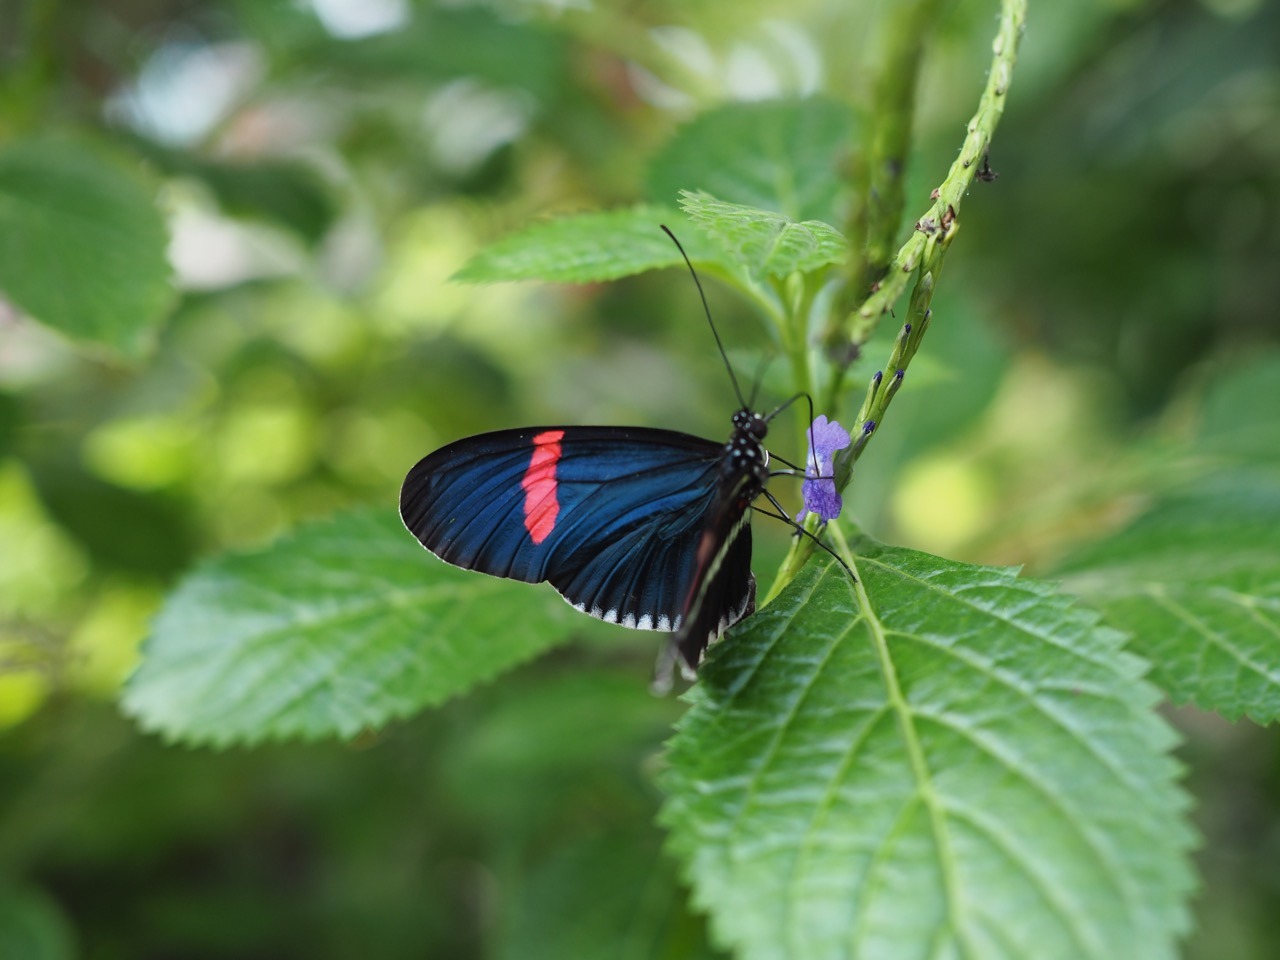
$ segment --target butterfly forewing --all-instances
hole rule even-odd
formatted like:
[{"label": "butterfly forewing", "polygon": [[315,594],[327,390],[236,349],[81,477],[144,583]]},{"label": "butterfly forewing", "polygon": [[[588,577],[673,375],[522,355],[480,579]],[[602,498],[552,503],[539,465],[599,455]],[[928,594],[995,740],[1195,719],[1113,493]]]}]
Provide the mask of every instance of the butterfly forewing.
[{"label": "butterfly forewing", "polygon": [[433,553],[452,564],[502,577],[531,582],[550,581],[572,604],[597,617],[639,628],[676,630],[691,580],[696,574],[698,541],[715,494],[715,475],[722,448],[713,442],[671,431],[636,428],[586,427],[544,427],[497,432],[461,440],[422,459],[409,474],[401,491],[401,515],[407,527]]},{"label": "butterfly forewing", "polygon": [[541,427],[498,432],[460,440],[424,458],[409,472],[401,492],[401,517],[424,546],[449,563],[497,576],[530,582],[549,581],[571,604],[592,616],[633,628],[674,632],[673,653],[664,659],[663,674],[677,651],[687,667],[695,668],[707,644],[754,609],[755,583],[751,570],[750,505],[768,478],[768,456],[762,444],[766,420],[744,409],[734,416],[735,433],[726,445],[671,431],[641,428],[591,427]]}]

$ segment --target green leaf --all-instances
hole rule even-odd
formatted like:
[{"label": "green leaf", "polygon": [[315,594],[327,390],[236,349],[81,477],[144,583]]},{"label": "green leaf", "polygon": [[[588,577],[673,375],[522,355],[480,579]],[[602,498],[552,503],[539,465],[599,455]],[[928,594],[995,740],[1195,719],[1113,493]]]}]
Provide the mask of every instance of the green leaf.
[{"label": "green leaf", "polygon": [[332,190],[316,170],[299,161],[285,160],[252,162],[231,162],[208,158],[186,151],[166,149],[154,144],[146,144],[146,156],[168,175],[188,177],[202,181],[216,197],[223,210],[231,215],[275,223],[295,233],[309,244],[317,244],[333,224],[339,212]]},{"label": "green leaf", "polygon": [[828,265],[842,262],[847,255],[848,245],[841,233],[826,223],[812,220],[798,223],[782,215],[738,204],[721,201],[707,194],[682,191],[680,205],[691,219],[726,250],[754,276],[784,277],[794,272],[808,273]]},{"label": "green leaf", "polygon": [[1237,489],[1244,487],[1254,490],[1280,490],[1280,418],[1275,417],[1280,391],[1280,353],[1273,352],[1254,356],[1249,362],[1224,371],[1205,393],[1196,439],[1189,454],[1206,468],[1194,484],[1194,493],[1232,499]]},{"label": "green leaf", "polygon": [[196,544],[189,517],[168,495],[134,490],[99,479],[70,457],[47,458],[38,454],[27,461],[31,479],[46,511],[84,549],[96,568],[153,577],[163,582],[189,563]]},{"label": "green leaf", "polygon": [[144,659],[125,689],[124,708],[146,727],[184,741],[220,744],[297,737],[348,736],[453,697],[569,638],[578,615],[551,592],[455,569],[425,553],[390,510],[349,514],[309,525],[260,552],[219,557],[190,574],[169,597],[144,648]]},{"label": "green leaf", "polygon": [[[1132,648],[1153,663],[1151,678],[1177,703],[1189,703],[1235,718],[1246,715],[1263,724],[1280,718],[1280,434],[1274,414],[1275,398],[1280,396],[1280,358],[1272,355],[1226,373],[1206,394],[1197,438],[1185,457],[1200,470],[1127,528],[1101,542],[1079,550],[1057,568],[1066,586],[1103,610],[1109,621],[1133,634]],[[1185,470],[1168,471],[1176,478]]]},{"label": "green leaf", "polygon": [[397,30],[358,40],[342,40],[314,47],[315,60],[327,71],[334,70],[377,78],[402,76],[431,83],[447,83],[462,77],[472,77],[496,86],[508,87],[546,102],[552,101],[565,82],[567,45],[562,36],[529,19],[519,23],[480,6],[452,8],[434,6],[416,10],[408,24]]},{"label": "green leaf", "polygon": [[1280,355],[1273,351],[1253,358],[1251,362],[1224,371],[1206,392],[1198,432],[1201,440],[1213,442],[1216,448],[1229,450],[1246,457],[1280,458],[1280,424],[1274,416],[1274,404],[1280,393]]},{"label": "green leaf", "polygon": [[28,960],[69,960],[77,955],[73,931],[64,914],[55,902],[42,892],[28,888],[16,888],[0,881],[0,957]]},{"label": "green leaf", "polygon": [[1185,901],[1192,883],[1186,853],[1192,841],[1170,751],[1175,737],[1153,711],[1157,692],[1140,678],[1143,663],[1121,652],[1118,633],[1098,627],[1096,615],[1013,571],[967,565],[863,540],[857,544],[857,585],[836,565],[810,564],[783,593],[719,646],[701,670],[691,709],[670,745],[664,820],[716,934],[743,958],[966,957],[976,960],[1170,958],[1187,924]]},{"label": "green leaf", "polygon": [[16,442],[23,419],[23,413],[19,400],[15,394],[0,390],[0,463],[9,456],[17,446]]},{"label": "green leaf", "polygon": [[840,222],[837,200],[843,183],[840,173],[841,160],[850,151],[857,128],[852,109],[836,100],[817,98],[735,103],[702,114],[680,130],[651,164],[648,186],[649,198],[658,203],[672,203],[681,191],[703,191],[724,200],[786,215],[794,221],[816,220]]},{"label": "green leaf", "polygon": [[122,160],[85,141],[31,140],[14,143],[0,153],[0,293],[32,316],[71,337],[102,344],[133,355],[141,354],[156,323],[162,319],[173,297],[166,254],[167,241],[164,222],[154,203],[154,188]]},{"label": "green leaf", "polygon": [[510,896],[504,897],[503,940],[495,955],[502,960],[564,960],[568,958],[608,958],[612,960],[710,960],[721,955],[708,946],[703,925],[687,912],[684,893],[676,880],[670,860],[662,854],[660,841],[652,827],[606,830],[594,824],[585,837],[558,846],[516,882]]},{"label": "green leaf", "polygon": [[[454,276],[457,281],[482,282],[539,279],[552,282],[583,283],[604,281],[682,263],[679,251],[661,229],[662,224],[679,223],[679,216],[669,208],[638,206],[624,209],[564,217],[536,224],[506,237],[482,251]],[[692,260],[716,259],[720,253],[709,251],[705,240],[690,231],[682,240]]]},{"label": "green leaf", "polygon": [[[632,776],[638,780],[644,758],[669,730],[682,708],[673,699],[653,697],[642,675],[628,669],[606,671],[583,665],[568,673],[538,676],[517,687],[514,682],[504,684],[500,701],[486,705],[482,711],[441,755],[442,779],[471,813],[506,823],[505,834],[512,834],[510,822],[545,811],[545,822],[537,822],[536,833],[541,837],[564,816],[566,783],[582,785],[599,779],[616,788]],[[502,792],[491,789],[495,781],[508,785]],[[601,788],[588,786],[586,790],[595,797]]]},{"label": "green leaf", "polygon": [[1067,587],[1103,610],[1109,622],[1133,633],[1133,648],[1153,662],[1152,678],[1176,703],[1190,702],[1234,719],[1246,714],[1263,724],[1280,717],[1280,495],[1273,491],[1245,498],[1190,498],[1162,503],[1127,529],[1092,548],[1079,552],[1059,568]]}]

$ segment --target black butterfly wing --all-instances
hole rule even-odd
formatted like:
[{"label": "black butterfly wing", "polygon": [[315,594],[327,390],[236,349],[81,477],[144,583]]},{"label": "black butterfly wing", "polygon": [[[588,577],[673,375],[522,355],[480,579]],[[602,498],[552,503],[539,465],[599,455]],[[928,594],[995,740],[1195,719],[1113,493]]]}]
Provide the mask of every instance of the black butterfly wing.
[{"label": "black butterfly wing", "polygon": [[497,576],[530,582],[549,581],[574,606],[598,618],[640,629],[679,630],[694,598],[715,622],[739,620],[755,591],[749,568],[750,540],[739,532],[732,563],[720,565],[712,592],[699,585],[712,571],[699,551],[723,496],[718,481],[722,445],[673,431],[613,427],[554,427],[503,431],[460,440],[426,457],[411,470],[401,491],[401,515],[406,525],[429,550],[452,564]]},{"label": "black butterfly wing", "polygon": [[[685,615],[680,628],[672,640],[673,655],[677,653],[689,671],[696,669],[705,648],[731,626],[754,611],[756,594],[756,582],[751,570],[752,543],[749,506],[754,497],[748,476],[726,478],[711,506],[695,552],[697,569],[684,604]],[[659,667],[658,685],[667,684],[666,667]]]}]

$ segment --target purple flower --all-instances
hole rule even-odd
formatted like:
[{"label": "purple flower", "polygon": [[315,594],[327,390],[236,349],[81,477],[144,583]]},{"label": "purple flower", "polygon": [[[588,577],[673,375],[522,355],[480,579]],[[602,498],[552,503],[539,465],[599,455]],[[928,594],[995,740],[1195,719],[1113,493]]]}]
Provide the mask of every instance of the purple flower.
[{"label": "purple flower", "polygon": [[814,419],[811,430],[807,432],[811,438],[806,470],[806,479],[803,483],[803,495],[805,507],[797,516],[797,521],[802,521],[809,512],[820,516],[824,522],[835,519],[840,514],[842,507],[842,497],[836,488],[833,476],[833,456],[835,451],[850,446],[850,436],[837,421],[828,422],[826,415],[819,415]]}]

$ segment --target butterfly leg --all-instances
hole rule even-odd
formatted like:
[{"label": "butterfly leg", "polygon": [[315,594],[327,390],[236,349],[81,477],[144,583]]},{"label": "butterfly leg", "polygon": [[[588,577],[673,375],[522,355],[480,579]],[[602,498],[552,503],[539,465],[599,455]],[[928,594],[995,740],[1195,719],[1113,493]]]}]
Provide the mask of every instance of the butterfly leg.
[{"label": "butterfly leg", "polygon": [[764,515],[780,520],[793,528],[798,535],[803,535],[811,540],[819,547],[836,559],[852,580],[856,582],[856,577],[845,561],[833,550],[818,537],[786,514],[784,509],[775,497],[766,489],[761,492],[776,509],[778,513],[772,513],[757,507],[751,508]]}]

